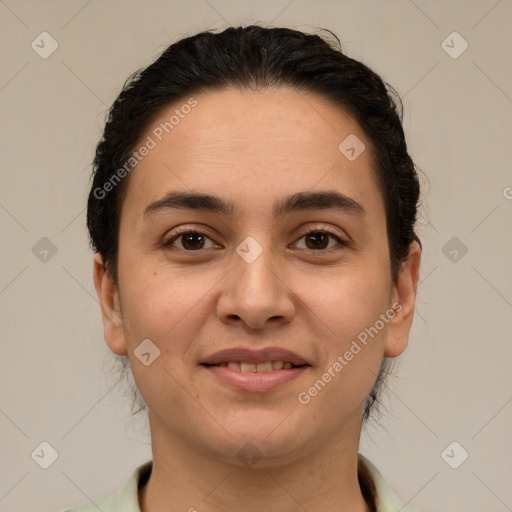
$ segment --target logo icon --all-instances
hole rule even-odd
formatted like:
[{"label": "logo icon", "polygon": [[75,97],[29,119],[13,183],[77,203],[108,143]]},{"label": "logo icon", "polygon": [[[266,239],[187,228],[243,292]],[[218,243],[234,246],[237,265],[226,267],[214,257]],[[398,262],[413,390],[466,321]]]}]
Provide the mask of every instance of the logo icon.
[{"label": "logo icon", "polygon": [[458,443],[458,442],[454,441],[445,448],[441,454],[441,458],[453,469],[457,469],[466,461],[469,456],[468,452]]},{"label": "logo icon", "polygon": [[134,351],[134,355],[146,366],[150,365],[159,357],[161,352],[159,348],[149,339],[145,339],[138,345]]},{"label": "logo icon", "polygon": [[466,50],[469,46],[468,42],[457,32],[455,31],[450,34],[442,41],[441,46],[444,51],[453,59],[459,58]]},{"label": "logo icon", "polygon": [[262,453],[253,443],[247,442],[237,453],[237,457],[244,465],[249,466],[254,466],[262,457]]},{"label": "logo icon", "polygon": [[350,161],[354,161],[365,151],[365,146],[363,142],[354,134],[350,134],[339,144],[338,148],[341,153]]},{"label": "logo icon", "polygon": [[57,252],[57,247],[50,239],[46,237],[42,237],[32,248],[32,253],[43,263],[47,263]]},{"label": "logo icon", "polygon": [[457,263],[468,251],[467,247],[460,239],[456,237],[452,237],[442,248],[442,252],[448,259],[454,263]]},{"label": "logo icon", "polygon": [[47,469],[57,460],[58,456],[58,452],[47,442],[43,441],[35,448],[31,454],[32,459],[43,469]]},{"label": "logo icon", "polygon": [[47,59],[55,52],[58,47],[58,43],[49,33],[44,31],[40,34],[32,41],[31,46],[34,51],[43,59]]},{"label": "logo icon", "polygon": [[259,257],[263,251],[263,249],[260,245],[254,238],[249,236],[237,247],[236,251],[247,263],[251,263],[255,261]]}]

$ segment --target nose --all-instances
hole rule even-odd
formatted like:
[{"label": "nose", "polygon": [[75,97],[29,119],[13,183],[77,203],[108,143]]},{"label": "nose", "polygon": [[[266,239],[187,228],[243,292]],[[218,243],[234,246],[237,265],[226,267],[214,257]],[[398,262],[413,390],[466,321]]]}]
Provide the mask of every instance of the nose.
[{"label": "nose", "polygon": [[237,254],[234,255],[234,267],[223,282],[224,288],[217,304],[217,315],[223,322],[236,324],[242,322],[252,329],[261,329],[267,327],[275,327],[291,321],[295,313],[293,294],[290,284],[285,281],[286,277],[277,268],[270,248],[266,247],[254,261],[247,260]]}]

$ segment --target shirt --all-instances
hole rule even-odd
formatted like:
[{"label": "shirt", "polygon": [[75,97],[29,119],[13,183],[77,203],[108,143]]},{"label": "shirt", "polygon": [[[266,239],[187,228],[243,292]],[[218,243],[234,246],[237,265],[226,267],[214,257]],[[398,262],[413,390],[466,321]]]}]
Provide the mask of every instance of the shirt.
[{"label": "shirt", "polygon": [[[152,465],[152,461],[148,461],[137,468],[122,488],[117,494],[97,500],[93,503],[71,510],[64,512],[98,512],[99,509],[103,512],[141,512],[139,507],[138,498],[138,485],[142,478],[145,482],[151,473]],[[408,507],[400,500],[386,483],[383,477],[376,467],[366,458],[362,454],[358,454],[358,456],[370,470],[375,484],[377,495],[377,508],[378,512],[414,512]]]}]

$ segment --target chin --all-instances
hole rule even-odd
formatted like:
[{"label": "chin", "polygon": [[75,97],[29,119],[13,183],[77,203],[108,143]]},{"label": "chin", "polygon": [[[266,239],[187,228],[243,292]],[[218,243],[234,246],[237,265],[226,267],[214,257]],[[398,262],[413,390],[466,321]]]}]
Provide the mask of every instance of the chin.
[{"label": "chin", "polygon": [[290,418],[283,421],[286,415],[275,416],[265,421],[256,421],[254,415],[245,413],[245,421],[240,421],[235,425],[226,423],[226,429],[231,435],[224,431],[221,439],[217,438],[212,444],[212,436],[208,436],[203,440],[208,443],[208,449],[216,459],[243,467],[266,468],[284,465],[299,459],[304,455],[306,446],[310,443],[304,437],[304,428],[300,429],[300,436],[297,429],[291,427],[287,422]]},{"label": "chin", "polygon": [[275,442],[270,443],[262,438],[262,440],[240,440],[240,444],[233,444],[228,452],[219,452],[219,447],[215,447],[216,451],[216,459],[242,468],[257,469],[273,468],[289,464],[300,459],[303,452],[296,443],[293,444],[288,441],[279,444]]}]

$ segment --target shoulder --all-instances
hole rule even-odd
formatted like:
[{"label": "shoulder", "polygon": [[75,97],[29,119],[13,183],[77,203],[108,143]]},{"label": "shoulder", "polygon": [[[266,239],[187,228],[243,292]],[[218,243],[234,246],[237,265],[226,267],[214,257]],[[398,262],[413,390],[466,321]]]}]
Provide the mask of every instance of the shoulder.
[{"label": "shoulder", "polygon": [[99,509],[103,512],[112,512],[118,508],[119,502],[116,495],[113,495],[108,497],[102,498],[88,504],[73,509],[64,512],[98,512]]},{"label": "shoulder", "polygon": [[99,509],[103,512],[117,512],[121,510],[124,512],[140,512],[138,501],[138,489],[140,480],[147,480],[152,468],[152,461],[149,461],[136,468],[136,469],[118,493],[102,498],[90,503],[74,509],[65,511],[66,512],[98,512]]},{"label": "shoulder", "polygon": [[358,454],[358,458],[361,464],[365,466],[371,475],[375,486],[377,506],[377,512],[414,512],[411,508],[407,507],[397,496],[385,481],[382,475],[379,471],[373,464],[373,463],[361,454]]}]

